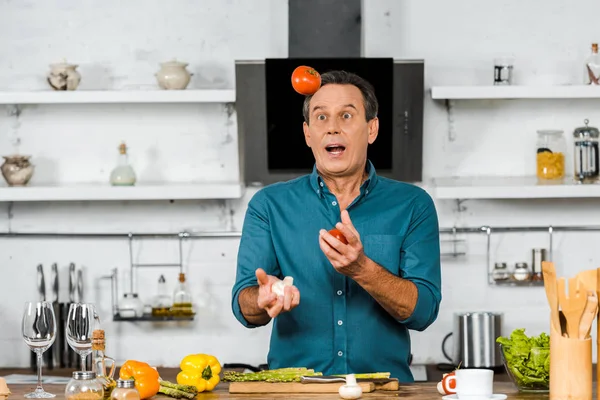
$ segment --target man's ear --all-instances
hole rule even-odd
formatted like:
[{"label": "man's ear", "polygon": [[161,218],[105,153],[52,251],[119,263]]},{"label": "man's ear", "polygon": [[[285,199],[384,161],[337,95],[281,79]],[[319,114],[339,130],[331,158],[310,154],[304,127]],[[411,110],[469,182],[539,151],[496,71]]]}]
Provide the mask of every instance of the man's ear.
[{"label": "man's ear", "polygon": [[374,118],[368,122],[368,143],[371,144],[375,141],[378,135],[379,126],[379,122],[377,117]]},{"label": "man's ear", "polygon": [[303,122],[303,130],[305,138],[306,143],[309,148],[310,146],[310,131],[307,122]]}]

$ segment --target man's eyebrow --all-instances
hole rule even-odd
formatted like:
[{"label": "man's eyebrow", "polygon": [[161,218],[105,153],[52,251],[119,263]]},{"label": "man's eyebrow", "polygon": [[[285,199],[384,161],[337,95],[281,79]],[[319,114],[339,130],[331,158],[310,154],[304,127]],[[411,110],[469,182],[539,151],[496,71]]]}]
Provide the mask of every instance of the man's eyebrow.
[{"label": "man's eyebrow", "polygon": [[314,107],[313,107],[312,111],[313,113],[318,110],[325,109],[326,107],[324,106],[318,105]]},{"label": "man's eyebrow", "polygon": [[[318,105],[314,107],[313,107],[312,111],[313,113],[318,110],[326,109],[326,107],[324,106]],[[358,111],[357,107],[353,104],[349,103],[342,106],[345,108],[352,108]]]}]

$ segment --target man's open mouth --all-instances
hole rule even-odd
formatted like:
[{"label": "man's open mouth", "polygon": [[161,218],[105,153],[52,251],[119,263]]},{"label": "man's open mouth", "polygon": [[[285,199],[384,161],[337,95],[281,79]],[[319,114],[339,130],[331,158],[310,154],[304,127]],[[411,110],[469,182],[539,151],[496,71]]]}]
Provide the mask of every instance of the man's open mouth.
[{"label": "man's open mouth", "polygon": [[326,148],[327,152],[334,155],[342,154],[344,152],[345,148],[345,146],[337,144],[333,144],[331,145],[327,145]]}]

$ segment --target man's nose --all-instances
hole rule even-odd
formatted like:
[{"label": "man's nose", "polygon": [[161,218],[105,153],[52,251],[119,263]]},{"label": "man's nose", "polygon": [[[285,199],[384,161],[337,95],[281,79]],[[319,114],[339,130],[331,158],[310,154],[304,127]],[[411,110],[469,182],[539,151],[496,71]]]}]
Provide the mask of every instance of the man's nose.
[{"label": "man's nose", "polygon": [[340,131],[337,119],[330,119],[329,122],[329,124],[327,128],[327,133],[330,134],[338,134],[341,132]]}]

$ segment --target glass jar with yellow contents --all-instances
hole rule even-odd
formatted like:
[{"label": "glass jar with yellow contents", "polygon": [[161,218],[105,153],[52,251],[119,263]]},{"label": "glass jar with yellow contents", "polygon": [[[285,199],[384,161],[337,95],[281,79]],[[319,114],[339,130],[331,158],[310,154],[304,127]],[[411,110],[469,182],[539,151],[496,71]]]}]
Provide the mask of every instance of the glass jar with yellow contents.
[{"label": "glass jar with yellow contents", "polygon": [[562,130],[538,130],[536,161],[536,174],[540,183],[561,183],[565,175],[565,161],[566,143]]}]

